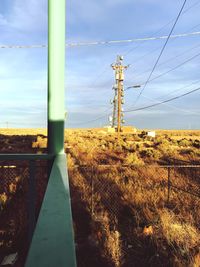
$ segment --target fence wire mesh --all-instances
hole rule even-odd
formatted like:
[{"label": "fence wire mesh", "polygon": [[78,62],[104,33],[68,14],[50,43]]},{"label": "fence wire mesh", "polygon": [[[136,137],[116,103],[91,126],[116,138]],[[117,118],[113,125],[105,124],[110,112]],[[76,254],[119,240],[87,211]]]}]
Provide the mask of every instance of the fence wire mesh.
[{"label": "fence wire mesh", "polygon": [[[151,237],[151,231],[157,231],[158,225],[160,219],[158,215],[155,215],[155,210],[166,209],[179,213],[182,207],[184,207],[184,211],[189,213],[192,205],[198,206],[200,199],[200,165],[186,166],[165,166],[153,165],[137,166],[129,165],[125,166],[115,165],[106,165],[84,166],[73,166],[70,172],[70,180],[71,188],[75,187],[79,190],[81,195],[80,200],[83,200],[84,206],[88,208],[91,218],[90,224],[91,228],[91,232],[89,238],[95,244],[102,248],[105,257],[112,259],[114,266],[131,266],[134,257],[135,266],[147,266],[145,263],[152,261],[153,266],[162,266],[162,258],[157,258],[153,259],[151,255],[156,255],[160,241],[158,239],[153,245],[154,240],[142,238],[144,235]],[[192,216],[196,222],[196,226],[200,228],[197,215]],[[72,193],[72,204],[76,210],[77,205]],[[146,252],[145,256],[141,254],[141,246]],[[167,254],[162,256],[168,262],[168,256]],[[169,261],[167,266],[171,266]]]},{"label": "fence wire mesh", "polygon": [[23,266],[26,255],[39,212],[46,187],[48,179],[47,162],[45,161],[12,161],[6,162],[2,161],[0,164],[0,263],[4,260],[5,256],[13,253],[17,253],[17,259],[14,266],[19,267]]}]

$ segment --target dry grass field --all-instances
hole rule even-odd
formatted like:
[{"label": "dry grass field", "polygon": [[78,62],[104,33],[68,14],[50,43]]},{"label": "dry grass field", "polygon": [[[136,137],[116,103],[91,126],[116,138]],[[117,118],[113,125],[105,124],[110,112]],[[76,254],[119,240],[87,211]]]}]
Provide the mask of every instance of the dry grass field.
[{"label": "dry grass field", "polygon": [[[155,138],[145,136],[141,130],[135,134],[129,133],[121,135],[119,140],[115,134],[108,134],[101,129],[95,130],[91,129],[65,130],[65,150],[67,154],[67,160],[70,185],[77,258],[79,267],[111,267],[120,267],[167,266],[200,267],[200,225],[199,221],[200,211],[200,167],[193,167],[183,168],[182,165],[200,165],[200,131],[180,131],[158,130]],[[46,151],[46,132],[42,130],[14,130],[0,129],[0,153],[42,153]],[[178,167],[169,168],[170,165],[175,165]]]},{"label": "dry grass field", "polygon": [[[70,131],[66,136],[66,150],[68,157],[68,165],[71,188],[75,230],[79,266],[122,266],[126,267],[137,266],[200,266],[200,256],[199,252],[200,238],[200,226],[199,222],[200,208],[200,201],[198,197],[184,192],[170,189],[170,197],[168,201],[168,169],[160,166],[171,165],[178,165],[199,164],[200,158],[199,141],[199,131],[158,131],[156,138],[143,136],[141,132],[137,134],[122,134],[119,141],[115,135],[95,132],[90,130],[76,132]],[[187,191],[197,192],[200,197],[199,180],[200,169],[171,168],[171,182],[177,187]],[[95,250],[96,257],[90,257]]]}]

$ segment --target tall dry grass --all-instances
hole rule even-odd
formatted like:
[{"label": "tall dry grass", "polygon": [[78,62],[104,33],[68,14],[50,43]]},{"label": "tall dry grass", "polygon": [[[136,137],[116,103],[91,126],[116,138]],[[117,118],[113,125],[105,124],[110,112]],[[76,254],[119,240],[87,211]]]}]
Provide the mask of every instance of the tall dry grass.
[{"label": "tall dry grass", "polygon": [[[199,221],[200,207],[198,198],[182,193],[171,190],[169,204],[167,200],[167,169],[158,166],[161,159],[166,161],[171,156],[183,160],[191,160],[190,156],[181,154],[183,145],[189,145],[183,140],[180,144],[169,138],[164,140],[160,137],[154,140],[139,139],[134,142],[135,136],[123,136],[119,143],[114,136],[103,137],[97,133],[83,133],[78,135],[69,134],[67,142],[70,147],[68,155],[70,179],[78,186],[88,211],[92,212],[92,222],[94,231],[93,238],[98,245],[103,256],[111,259],[113,266],[130,266],[131,261],[135,262],[136,266],[195,266],[198,261],[198,249],[200,244],[199,235],[200,226]],[[199,190],[199,181],[188,173],[178,169],[171,173],[172,182],[177,186],[186,189]],[[193,141],[189,141],[193,154],[192,159],[199,160],[198,149],[193,145]],[[93,201],[91,210],[91,181],[93,181]],[[80,164],[85,165],[84,170],[75,166]],[[123,164],[136,165],[131,167],[122,167]],[[143,153],[144,149],[148,153]]]}]

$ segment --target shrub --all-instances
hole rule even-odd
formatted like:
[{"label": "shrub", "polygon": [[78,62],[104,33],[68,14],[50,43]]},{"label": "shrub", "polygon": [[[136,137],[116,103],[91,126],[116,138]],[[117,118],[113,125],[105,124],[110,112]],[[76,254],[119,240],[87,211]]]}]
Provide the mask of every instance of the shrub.
[{"label": "shrub", "polygon": [[156,137],[155,141],[155,145],[161,145],[162,144],[164,146],[169,146],[170,144],[169,140],[160,136],[159,136],[157,137]]},{"label": "shrub", "polygon": [[155,149],[149,148],[151,149],[146,149],[141,151],[141,153],[140,153],[142,157],[149,157],[147,158],[158,160],[161,156],[161,155],[160,151],[159,151]]},{"label": "shrub", "polygon": [[143,137],[142,139],[143,136],[139,135],[134,135],[133,138],[134,141],[142,141]]},{"label": "shrub", "polygon": [[200,141],[196,139],[195,141],[194,139],[193,146],[196,148],[200,148]]},{"label": "shrub", "polygon": [[188,140],[184,138],[185,139],[180,139],[182,140],[178,141],[179,146],[187,147],[191,145],[191,142]]},{"label": "shrub", "polygon": [[161,212],[160,210],[160,217],[163,233],[169,245],[172,245],[176,244],[178,249],[183,249],[185,253],[190,253],[190,249],[195,248],[199,243],[199,234],[198,230],[188,223],[184,223],[179,221],[173,212],[170,212],[166,210],[162,210]]},{"label": "shrub", "polygon": [[193,149],[181,149],[180,152],[181,155],[190,155],[195,156],[195,153]]},{"label": "shrub", "polygon": [[137,154],[135,153],[128,153],[125,159],[125,163],[128,164],[138,165],[142,165],[145,163],[141,160],[143,159],[138,158]]},{"label": "shrub", "polygon": [[136,152],[137,148],[137,145],[136,144],[131,142],[132,143],[125,143],[123,146],[124,149],[129,151],[130,152]]}]

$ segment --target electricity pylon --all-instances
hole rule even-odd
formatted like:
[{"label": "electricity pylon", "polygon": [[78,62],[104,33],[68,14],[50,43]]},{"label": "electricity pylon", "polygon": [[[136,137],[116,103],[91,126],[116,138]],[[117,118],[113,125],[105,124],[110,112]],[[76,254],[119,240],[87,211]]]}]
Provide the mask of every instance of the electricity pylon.
[{"label": "electricity pylon", "polygon": [[[123,123],[125,122],[123,118],[124,114],[122,112],[122,106],[124,103],[124,90],[123,86],[124,76],[124,70],[128,68],[128,66],[125,66],[121,63],[123,63],[123,56],[119,56],[118,54],[117,59],[115,64],[114,62],[111,66],[115,72],[115,78],[116,82],[113,88],[115,91],[114,100],[113,98],[112,104],[114,104],[113,107],[112,126],[113,128],[117,127],[118,136],[121,131],[121,123]],[[116,123],[116,119],[117,121],[117,126]],[[116,114],[117,112],[117,116]]]}]

